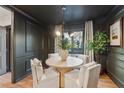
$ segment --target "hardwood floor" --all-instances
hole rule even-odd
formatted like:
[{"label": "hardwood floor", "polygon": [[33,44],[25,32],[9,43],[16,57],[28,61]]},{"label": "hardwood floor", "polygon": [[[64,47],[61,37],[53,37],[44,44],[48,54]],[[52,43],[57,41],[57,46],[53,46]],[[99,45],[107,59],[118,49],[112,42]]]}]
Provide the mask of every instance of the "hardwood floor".
[{"label": "hardwood floor", "polygon": [[118,88],[118,87],[110,78],[107,74],[102,74],[104,75],[101,75],[98,83],[98,87],[101,88]]},{"label": "hardwood floor", "polygon": [[[1,76],[0,77],[0,88],[32,88],[32,76],[30,75],[25,78],[22,80],[14,84],[11,83],[11,73],[6,73],[8,74],[5,74]],[[106,74],[102,74],[104,75],[101,75],[99,80],[98,87],[101,88],[117,88],[117,86]]]}]

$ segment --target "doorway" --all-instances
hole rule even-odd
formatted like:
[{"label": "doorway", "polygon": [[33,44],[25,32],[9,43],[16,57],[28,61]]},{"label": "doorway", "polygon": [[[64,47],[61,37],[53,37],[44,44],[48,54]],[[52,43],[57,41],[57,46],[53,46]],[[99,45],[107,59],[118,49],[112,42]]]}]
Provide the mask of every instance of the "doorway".
[{"label": "doorway", "polygon": [[4,7],[0,6],[0,76],[6,74],[6,73],[11,71],[10,67],[11,69],[10,54],[10,49],[11,41],[10,43],[11,39],[10,37],[11,27],[12,18],[11,20],[12,17],[10,16],[12,15],[11,11],[7,9]]}]

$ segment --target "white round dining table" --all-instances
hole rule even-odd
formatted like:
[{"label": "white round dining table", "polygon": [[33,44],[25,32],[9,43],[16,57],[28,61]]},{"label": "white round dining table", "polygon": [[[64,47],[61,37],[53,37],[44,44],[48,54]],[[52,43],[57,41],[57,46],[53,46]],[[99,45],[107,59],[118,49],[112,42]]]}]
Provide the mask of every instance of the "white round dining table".
[{"label": "white round dining table", "polygon": [[74,68],[79,66],[83,64],[83,60],[82,60],[78,58],[73,57],[69,57],[65,60],[67,61],[63,61],[62,62],[61,57],[57,56],[58,57],[51,57],[46,60],[46,64],[51,67],[54,67],[60,74],[60,87],[63,88],[64,86],[64,74],[70,71]]}]

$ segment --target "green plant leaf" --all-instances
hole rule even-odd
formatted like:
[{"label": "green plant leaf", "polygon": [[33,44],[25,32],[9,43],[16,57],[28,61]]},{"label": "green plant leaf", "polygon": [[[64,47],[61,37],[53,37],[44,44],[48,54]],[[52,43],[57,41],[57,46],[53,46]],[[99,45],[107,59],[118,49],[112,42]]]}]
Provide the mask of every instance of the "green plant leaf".
[{"label": "green plant leaf", "polygon": [[89,51],[90,50],[94,50],[94,52],[98,54],[98,53],[102,54],[103,53],[108,49],[106,48],[108,43],[109,43],[109,39],[107,35],[108,34],[106,34],[103,32],[99,32],[101,31],[97,32],[96,32],[94,36],[93,41],[89,41],[88,46]]},{"label": "green plant leaf", "polygon": [[67,39],[69,38],[65,38],[61,40],[60,40],[58,45],[61,49],[68,50],[71,48],[73,48],[75,46],[75,42],[72,42],[72,43]]}]

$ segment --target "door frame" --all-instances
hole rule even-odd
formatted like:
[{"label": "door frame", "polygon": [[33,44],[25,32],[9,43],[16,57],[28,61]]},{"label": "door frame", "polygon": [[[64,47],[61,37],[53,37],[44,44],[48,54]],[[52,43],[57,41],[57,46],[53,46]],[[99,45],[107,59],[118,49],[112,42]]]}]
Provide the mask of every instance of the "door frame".
[{"label": "door frame", "polygon": [[15,11],[11,10],[11,26],[10,39],[11,37],[10,44],[11,44],[10,47],[10,55],[11,53],[10,57],[11,69],[11,82],[13,83],[17,82],[15,80],[15,58],[14,60],[15,52],[14,50],[15,46],[14,31],[15,33],[14,28],[14,12]]},{"label": "door frame", "polygon": [[11,82],[14,83],[15,83],[15,63],[14,65],[15,59],[14,61],[15,52],[14,51],[15,45],[14,41],[15,43],[14,36],[14,10],[7,6],[3,5],[0,6],[3,7],[3,8],[8,10],[11,11],[11,26],[10,39],[10,62],[11,66],[10,64],[11,68],[10,66],[11,72]]}]

